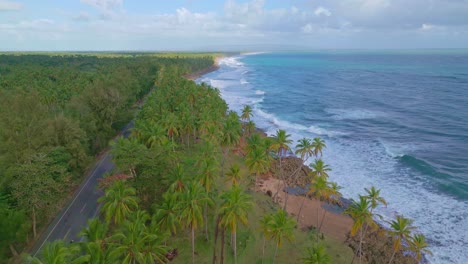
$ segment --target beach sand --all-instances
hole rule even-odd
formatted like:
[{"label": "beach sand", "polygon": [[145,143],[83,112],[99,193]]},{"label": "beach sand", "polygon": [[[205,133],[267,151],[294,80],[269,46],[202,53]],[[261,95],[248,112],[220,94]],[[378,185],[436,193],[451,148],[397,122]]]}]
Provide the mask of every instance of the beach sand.
[{"label": "beach sand", "polygon": [[[351,229],[353,221],[349,216],[339,213],[327,210],[321,230],[321,232],[336,239],[344,242],[347,238],[347,235]],[[319,208],[319,225],[322,218],[324,211],[327,204],[316,199],[306,199],[303,206],[299,220],[298,225],[300,229],[305,229],[317,226],[317,208]],[[269,176],[268,178],[260,179],[257,187],[257,191],[274,196],[279,187],[281,191],[278,194],[278,203],[283,208],[286,196],[286,192],[282,191],[284,185],[281,180]],[[299,212],[301,204],[304,198],[303,196],[289,195],[287,207],[288,213],[296,218]]]},{"label": "beach sand", "polygon": [[186,78],[193,81],[204,75],[217,70],[219,69],[219,61],[224,57],[219,57],[219,56],[214,58],[214,64],[208,68],[205,69],[200,71],[195,72],[190,74],[185,77]]}]

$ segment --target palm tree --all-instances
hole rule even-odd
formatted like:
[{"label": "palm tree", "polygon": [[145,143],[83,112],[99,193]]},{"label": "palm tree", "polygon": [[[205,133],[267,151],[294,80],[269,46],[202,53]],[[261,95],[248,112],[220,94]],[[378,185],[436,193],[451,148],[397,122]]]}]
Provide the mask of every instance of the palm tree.
[{"label": "palm tree", "polygon": [[402,242],[405,241],[409,241],[411,236],[411,232],[415,227],[412,226],[412,220],[404,217],[402,216],[398,216],[395,218],[397,219],[390,222],[389,223],[392,230],[390,231],[389,232],[394,239],[394,241],[393,245],[394,251],[389,262],[389,264],[392,262],[396,252],[400,250],[402,246]]},{"label": "palm tree", "polygon": [[262,148],[263,150],[263,140],[261,136],[258,133],[254,133],[247,138],[246,155],[247,155],[255,149],[258,148]]},{"label": "palm tree", "polygon": [[[280,178],[284,183],[284,177],[282,169],[282,157],[289,149],[290,151],[289,143],[290,145],[293,141],[289,139],[290,135],[291,134],[287,134],[285,130],[279,129],[276,133],[275,138],[274,136],[274,141],[271,147],[272,149],[277,151],[278,156],[280,165]],[[275,198],[277,197],[280,190],[280,182],[278,182],[278,187],[274,197]],[[287,203],[288,193],[286,193],[286,198],[283,210],[286,210]]]},{"label": "palm tree", "polygon": [[[386,201],[383,197],[380,196],[380,189],[377,189],[373,186],[372,185],[370,189],[365,188],[365,190],[367,194],[364,198],[368,199],[371,204],[370,213],[372,214],[374,209],[380,204],[387,206],[387,202]],[[367,230],[368,226],[366,225],[363,232],[365,237]]]},{"label": "palm tree", "polygon": [[90,255],[79,256],[79,248],[76,244],[68,247],[65,245],[63,240],[57,240],[46,244],[43,250],[41,255],[41,259],[34,257],[28,256],[27,258],[28,262],[31,262],[35,264],[77,264],[86,263],[90,259]]},{"label": "palm tree", "polygon": [[185,190],[187,181],[188,180],[183,167],[180,163],[177,163],[172,169],[167,178],[166,182],[169,186],[169,191],[172,192],[182,192]]},{"label": "palm tree", "polygon": [[428,248],[428,243],[427,243],[424,235],[422,234],[416,234],[410,238],[409,243],[409,247],[410,249],[415,255],[416,260],[419,262],[421,261],[423,253],[427,254],[432,255],[432,253]]},{"label": "palm tree", "polygon": [[312,168],[312,175],[315,176],[324,176],[327,178],[329,177],[328,172],[331,171],[331,168],[327,165],[324,163],[322,159],[317,159],[319,160],[315,160],[315,162],[310,164],[309,166]]},{"label": "palm tree", "polygon": [[236,145],[239,143],[242,133],[242,126],[239,120],[237,113],[233,111],[230,111],[224,123],[221,144],[224,147],[222,163],[221,164],[221,171],[224,176],[224,162],[226,154],[229,150],[228,148]]},{"label": "palm tree", "polygon": [[307,249],[307,257],[302,259],[303,260],[302,264],[330,264],[331,262],[331,256],[326,253],[326,249],[324,245],[317,243],[312,246],[312,247]]},{"label": "palm tree", "polygon": [[85,228],[77,235],[81,237],[81,236],[85,237],[88,242],[95,242],[99,244],[102,244],[108,232],[109,228],[108,224],[102,222],[98,219],[97,218],[93,218],[93,219],[88,220],[88,224],[87,228]]},{"label": "palm tree", "polygon": [[140,143],[137,139],[133,138],[132,139],[120,137],[115,141],[111,144],[113,148],[111,149],[111,153],[114,161],[120,169],[129,171],[131,176],[136,180],[137,175],[136,171],[136,167],[141,163],[145,154],[146,147]]},{"label": "palm tree", "polygon": [[333,204],[341,204],[341,200],[342,194],[338,191],[343,187],[341,187],[335,182],[328,182],[329,184],[329,192],[330,190],[329,201]]},{"label": "palm tree", "polygon": [[271,147],[273,150],[277,151],[278,156],[280,160],[283,155],[285,155],[288,150],[290,150],[289,144],[293,143],[291,142],[293,141],[288,138],[292,135],[288,134],[287,134],[285,130],[279,129],[276,133],[273,143]]},{"label": "palm tree", "polygon": [[137,211],[132,216],[131,221],[126,221],[122,224],[122,228],[108,238],[111,247],[121,259],[122,263],[130,264],[137,263],[153,263],[157,262],[164,263],[166,260],[167,246],[164,245],[164,242],[167,238],[167,234],[161,232],[155,229],[149,229],[145,224],[149,219],[149,215],[144,211]]},{"label": "palm tree", "polygon": [[322,152],[323,148],[326,148],[326,145],[324,141],[318,137],[314,138],[312,143],[314,150],[314,154],[317,158],[319,153],[321,157],[322,156]]},{"label": "palm tree", "polygon": [[[353,201],[349,207],[345,211],[345,213],[350,215],[354,221],[353,225],[351,229],[351,236],[355,236],[358,231],[360,231],[359,254],[360,260],[360,264],[362,260],[362,251],[363,231],[363,227],[367,225],[376,227],[376,223],[373,220],[373,215],[370,210],[371,206],[370,202],[367,198],[363,196],[359,196],[359,202]],[[354,261],[354,256],[353,259]]]},{"label": "palm tree", "polygon": [[171,112],[167,113],[160,122],[161,125],[166,131],[168,138],[170,138],[173,144],[173,151],[175,151],[175,137],[179,136],[180,125],[180,121],[177,115]]},{"label": "palm tree", "polygon": [[299,154],[303,162],[308,159],[308,158],[314,154],[314,147],[311,142],[310,139],[305,138],[301,138],[303,139],[298,140],[298,144],[296,145],[296,149],[295,154],[297,155]]},{"label": "palm tree", "polygon": [[282,246],[282,244],[285,239],[291,242],[294,240],[294,232],[296,224],[295,220],[287,215],[285,211],[281,209],[276,213],[271,216],[269,227],[270,227],[270,236],[276,243],[276,247],[273,262],[274,264],[276,257],[278,248]]},{"label": "palm tree", "polygon": [[[332,204],[341,204],[341,200],[342,194],[338,191],[342,188],[335,182],[327,182],[326,193],[324,197],[327,201],[328,202]],[[324,209],[323,212],[324,212],[321,221],[318,229],[319,233],[322,227],[326,214],[328,211]],[[364,233],[365,235],[365,230]]]},{"label": "palm tree", "polygon": [[200,174],[199,178],[200,182],[205,189],[207,193],[211,193],[212,186],[216,181],[219,175],[219,174],[218,170],[219,166],[215,158],[213,157],[208,157],[210,158],[205,158],[201,161],[200,170]]},{"label": "palm tree", "polygon": [[237,244],[236,239],[237,229],[239,222],[242,224],[247,225],[248,221],[247,216],[247,211],[254,205],[251,201],[252,197],[244,192],[238,185],[233,185],[231,189],[221,195],[222,203],[220,209],[220,213],[222,216],[220,224],[230,229],[231,231],[232,240],[234,256],[234,263],[237,263]]},{"label": "palm tree", "polygon": [[[207,157],[209,158],[204,158],[201,163],[201,170],[199,178],[200,183],[201,183],[205,190],[207,194],[211,194],[212,186],[216,181],[219,176],[218,169],[218,165],[216,159],[212,157]],[[208,241],[209,237],[208,230],[208,222],[207,218],[208,208],[208,204],[205,204],[204,209],[204,214],[205,230],[206,240]]]},{"label": "palm tree", "polygon": [[179,194],[177,193],[167,192],[163,194],[163,203],[160,205],[155,207],[155,213],[152,219],[152,223],[156,224],[158,228],[162,231],[163,230],[169,230],[172,234],[176,234],[178,229],[180,225],[178,217],[179,217],[179,213],[177,207]]},{"label": "palm tree", "polygon": [[228,115],[224,124],[223,134],[222,145],[227,146],[232,146],[238,143],[240,139],[240,137],[242,133],[242,127],[240,121],[239,123],[239,118],[236,112],[231,111]]},{"label": "palm tree", "polygon": [[302,167],[304,162],[311,156],[314,154],[313,149],[314,151],[313,146],[311,143],[310,139],[305,138],[301,138],[303,139],[298,140],[298,144],[296,145],[296,149],[295,154],[300,156],[302,162],[300,163],[299,167],[295,170],[293,174],[293,178],[296,179],[296,176]]},{"label": "palm tree", "polygon": [[271,229],[270,224],[272,216],[272,214],[266,214],[268,215],[263,215],[263,216],[260,221],[260,229],[262,230],[263,236],[262,256],[262,264],[264,260],[265,250],[265,243],[267,238],[269,239],[271,235]]},{"label": "palm tree", "polygon": [[79,244],[83,255],[84,254],[85,256],[89,256],[89,259],[85,262],[88,264],[111,264],[116,262],[117,261],[115,251],[105,248],[101,245],[95,242],[83,242]]},{"label": "palm tree", "polygon": [[251,133],[255,130],[256,126],[255,123],[251,120],[249,121],[245,124],[245,132],[247,132],[247,135],[253,134]]},{"label": "palm tree", "polygon": [[181,199],[179,204],[180,212],[179,216],[182,224],[187,227],[191,227],[192,245],[192,263],[195,263],[195,231],[198,227],[203,221],[202,211],[205,204],[213,204],[213,202],[208,195],[202,186],[197,182],[190,182],[185,191],[181,195]]},{"label": "palm tree", "polygon": [[386,206],[387,206],[387,204],[386,200],[382,197],[380,195],[380,189],[376,189],[373,185],[370,189],[365,188],[365,190],[367,194],[365,197],[371,202],[371,212],[379,205],[377,204],[382,204]]},{"label": "palm tree", "polygon": [[[330,196],[330,190],[327,179],[325,176],[318,176],[314,177],[309,188],[309,193],[319,200],[327,200]],[[317,206],[316,218],[317,218],[317,242],[319,235],[321,226],[319,224],[319,208],[321,208],[321,206]],[[322,218],[323,219],[324,218],[327,211],[325,209],[321,209],[324,211]]]},{"label": "palm tree", "polygon": [[233,184],[231,185],[236,185],[240,183],[241,179],[240,166],[237,164],[233,164],[230,168],[226,175],[227,176],[226,181],[229,181]]},{"label": "palm tree", "polygon": [[247,155],[245,160],[246,164],[248,167],[250,172],[255,172],[256,177],[255,178],[255,186],[257,186],[257,181],[260,174],[265,172],[269,169],[270,163],[268,157],[266,153],[263,149],[259,148],[255,148]]},{"label": "palm tree", "polygon": [[156,123],[152,122],[141,122],[136,124],[136,126],[131,133],[136,136],[139,140],[149,148],[151,148],[162,144],[168,140],[167,136],[165,134],[165,130],[161,126]]},{"label": "palm tree", "polygon": [[106,221],[109,223],[111,222],[117,225],[123,222],[128,216],[131,212],[137,210],[138,206],[136,194],[136,189],[126,186],[123,181],[117,181],[107,189],[104,196],[99,198],[98,201],[103,203],[102,210],[104,213]]},{"label": "palm tree", "polygon": [[250,105],[245,105],[242,110],[242,112],[241,119],[246,121],[250,121],[250,119],[252,116],[252,109]]}]

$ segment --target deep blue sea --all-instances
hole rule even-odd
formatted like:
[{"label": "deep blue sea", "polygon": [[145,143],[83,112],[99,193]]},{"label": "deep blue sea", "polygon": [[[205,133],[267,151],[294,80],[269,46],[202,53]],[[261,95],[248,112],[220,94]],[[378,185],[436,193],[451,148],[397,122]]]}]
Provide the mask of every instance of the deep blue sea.
[{"label": "deep blue sea", "polygon": [[376,186],[389,203],[388,207],[380,207],[377,211],[388,221],[400,214],[413,219],[418,232],[423,233],[428,239],[433,256],[427,256],[430,263],[468,263],[468,52],[459,50],[419,51],[404,51],[375,52],[365,51],[331,51],[300,53],[266,53],[248,54],[221,59],[219,71],[208,74],[198,79],[220,89],[222,96],[233,110],[239,111],[246,103],[254,107],[254,122],[269,134],[274,134],[277,129],[286,129],[295,142],[302,137],[322,137],[327,145],[323,159],[332,169],[330,179],[339,183],[345,197],[355,199],[364,192],[364,187]]}]

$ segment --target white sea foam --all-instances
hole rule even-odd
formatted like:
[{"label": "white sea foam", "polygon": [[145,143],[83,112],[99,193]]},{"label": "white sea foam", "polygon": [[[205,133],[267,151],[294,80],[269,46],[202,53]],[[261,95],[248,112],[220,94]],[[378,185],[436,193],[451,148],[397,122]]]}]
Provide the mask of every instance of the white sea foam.
[{"label": "white sea foam", "polygon": [[386,154],[380,143],[371,144],[367,142],[355,141],[350,142],[328,141],[324,159],[328,161],[333,169],[329,178],[343,186],[342,192],[344,196],[357,199],[357,195],[364,192],[363,188],[373,186],[381,189],[381,195],[386,198],[389,204],[387,208],[379,207],[376,212],[384,216],[387,221],[393,219],[399,213],[414,220],[414,225],[418,228],[417,232],[425,234],[430,244],[430,248],[434,255],[428,257],[431,263],[464,263],[468,256],[462,250],[465,246],[467,237],[466,228],[468,221],[467,203],[459,201],[451,197],[440,194],[426,187],[423,177],[413,178],[408,176],[408,169],[401,167],[396,159]]},{"label": "white sea foam", "polygon": [[245,65],[237,59],[239,59],[239,57],[226,57],[219,60],[219,64],[220,66],[225,65],[231,67],[239,67]]},{"label": "white sea foam", "polygon": [[250,52],[242,53],[242,55],[247,56],[256,55],[269,53],[266,51],[262,51],[260,52]]},{"label": "white sea foam", "polygon": [[241,85],[249,84],[248,80],[247,82],[243,77],[240,81]]},{"label": "white sea foam", "polygon": [[377,111],[372,111],[364,109],[325,109],[326,112],[332,114],[332,118],[336,119],[337,120],[352,120],[369,119],[373,119],[385,116],[385,113]]},{"label": "white sea foam", "polygon": [[260,95],[264,95],[265,93],[265,92],[261,90],[257,90],[256,89],[255,94]]}]

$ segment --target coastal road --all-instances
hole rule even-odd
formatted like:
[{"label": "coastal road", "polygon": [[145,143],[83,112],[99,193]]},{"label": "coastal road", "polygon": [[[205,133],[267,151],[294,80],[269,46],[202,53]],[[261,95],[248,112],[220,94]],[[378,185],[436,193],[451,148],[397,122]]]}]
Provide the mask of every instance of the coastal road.
[{"label": "coastal road", "polygon": [[[107,151],[97,162],[94,168],[87,176],[76,191],[70,200],[55,218],[37,241],[31,251],[33,257],[39,254],[46,243],[59,239],[62,239],[69,242],[70,240],[78,241],[82,239],[77,235],[87,224],[88,219],[96,217],[99,211],[100,205],[96,200],[103,195],[103,191],[97,189],[99,179],[102,178],[105,173],[110,172],[115,166],[110,155]],[[120,135],[126,137],[130,134],[130,128],[134,125],[131,121],[122,131]]]}]

